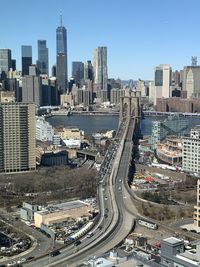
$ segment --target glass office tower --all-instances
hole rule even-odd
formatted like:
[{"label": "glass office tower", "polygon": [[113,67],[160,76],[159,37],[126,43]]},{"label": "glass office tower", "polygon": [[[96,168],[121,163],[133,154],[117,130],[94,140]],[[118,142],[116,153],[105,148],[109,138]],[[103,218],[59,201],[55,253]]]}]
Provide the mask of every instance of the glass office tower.
[{"label": "glass office tower", "polygon": [[47,74],[48,76],[49,72],[49,67],[48,52],[48,48],[46,46],[46,40],[38,40],[38,57],[37,66],[40,74]]},{"label": "glass office tower", "polygon": [[27,75],[29,75],[29,66],[33,65],[32,64],[32,46],[26,45],[22,45],[21,49],[22,59],[22,76]]}]

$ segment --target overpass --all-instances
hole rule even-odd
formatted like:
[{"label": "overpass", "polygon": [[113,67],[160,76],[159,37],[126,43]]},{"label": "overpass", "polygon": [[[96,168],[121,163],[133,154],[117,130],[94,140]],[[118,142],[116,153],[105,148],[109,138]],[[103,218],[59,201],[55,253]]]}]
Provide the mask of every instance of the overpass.
[{"label": "overpass", "polygon": [[97,156],[98,158],[98,153],[97,151],[93,151],[85,149],[86,150],[77,149],[76,151],[77,157],[82,157],[88,160],[88,159],[91,160],[96,160]]}]

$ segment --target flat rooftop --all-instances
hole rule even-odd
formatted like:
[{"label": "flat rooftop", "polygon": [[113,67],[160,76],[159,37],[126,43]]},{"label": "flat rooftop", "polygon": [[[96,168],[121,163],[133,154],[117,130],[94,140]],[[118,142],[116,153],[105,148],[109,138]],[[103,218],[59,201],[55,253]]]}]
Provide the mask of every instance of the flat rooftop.
[{"label": "flat rooftop", "polygon": [[182,241],[182,240],[179,239],[174,237],[170,237],[162,240],[171,244],[175,244]]},{"label": "flat rooftop", "polygon": [[45,207],[45,209],[38,212],[38,213],[42,214],[55,213],[53,212],[65,211],[74,209],[78,209],[83,207],[90,206],[89,204],[79,200],[75,200],[75,201],[66,202],[53,205],[48,205],[50,206]]}]

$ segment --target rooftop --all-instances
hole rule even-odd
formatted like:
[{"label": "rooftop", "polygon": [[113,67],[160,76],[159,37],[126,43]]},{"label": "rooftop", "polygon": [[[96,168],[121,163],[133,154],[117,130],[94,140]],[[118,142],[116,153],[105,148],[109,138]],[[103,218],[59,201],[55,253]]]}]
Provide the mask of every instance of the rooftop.
[{"label": "rooftop", "polygon": [[66,211],[68,210],[81,208],[87,206],[88,206],[90,205],[84,202],[79,200],[75,200],[75,201],[66,202],[54,205],[50,205],[46,207],[45,208],[45,209],[38,212],[38,213],[42,214],[46,214],[51,213],[62,211]]},{"label": "rooftop", "polygon": [[102,257],[102,258],[95,259],[91,260],[88,261],[88,263],[92,264],[92,267],[94,263],[94,266],[99,266],[100,267],[107,266],[111,266],[109,265],[113,263],[111,261],[106,259]]},{"label": "rooftop", "polygon": [[182,253],[181,255],[179,254],[176,255],[176,258],[182,259],[181,260],[192,264],[195,265],[199,266],[198,262],[199,263],[200,262],[196,259],[196,255],[192,255],[191,253],[191,256],[186,252]]},{"label": "rooftop", "polygon": [[161,153],[167,156],[174,157],[182,157],[182,153],[180,148],[177,147],[177,150],[171,151],[173,150],[169,150],[167,145],[163,144],[158,144],[157,147],[157,152]]},{"label": "rooftop", "polygon": [[170,237],[162,240],[165,240],[163,241],[170,243],[171,244],[175,244],[182,241],[182,240],[174,237]]}]

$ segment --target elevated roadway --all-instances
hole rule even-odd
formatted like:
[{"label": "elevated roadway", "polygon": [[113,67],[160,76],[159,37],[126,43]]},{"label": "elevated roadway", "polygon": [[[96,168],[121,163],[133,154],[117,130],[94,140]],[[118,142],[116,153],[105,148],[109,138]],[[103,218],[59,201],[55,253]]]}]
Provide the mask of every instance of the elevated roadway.
[{"label": "elevated roadway", "polygon": [[[47,266],[67,266],[75,266],[85,260],[90,256],[94,255],[97,256],[113,248],[127,236],[134,226],[134,218],[127,210],[126,206],[129,205],[128,201],[130,201],[127,190],[123,185],[124,181],[124,177],[127,177],[129,166],[129,161],[132,149],[131,132],[133,131],[134,125],[130,125],[135,121],[129,121],[123,120],[120,126],[115,140],[107,152],[100,173],[100,181],[98,190],[99,194],[99,205],[101,209],[101,217],[98,223],[93,230],[94,236],[90,238],[84,237],[81,240],[81,244],[77,247],[72,244],[61,251],[61,254],[55,257],[51,257],[48,255],[25,264],[23,265],[32,267]],[[128,149],[123,146],[127,144],[127,139],[130,139]]]},{"label": "elevated roadway", "polygon": [[[133,204],[128,191],[124,185],[127,181],[128,173],[132,158],[133,142],[133,135],[137,126],[135,118],[130,116],[127,118],[123,118],[120,123],[116,137],[113,143],[109,148],[105,156],[105,159],[101,166],[99,174],[99,189],[98,187],[100,212],[101,216],[98,223],[93,230],[94,235],[91,238],[83,237],[79,246],[70,245],[61,250],[61,254],[55,257],[51,257],[48,255],[30,262],[25,263],[24,266],[36,267],[51,266],[76,266],[91,256],[97,256],[110,250],[118,244],[133,230],[135,222],[135,216],[132,214],[138,214]],[[129,211],[130,207],[130,203],[132,205],[131,212]]]}]

